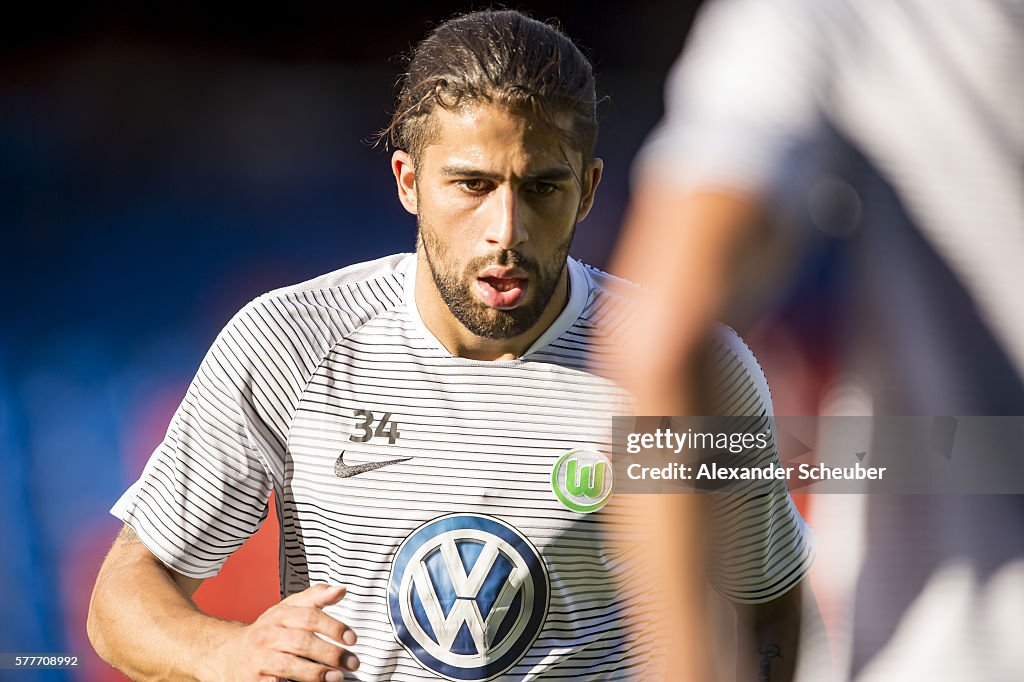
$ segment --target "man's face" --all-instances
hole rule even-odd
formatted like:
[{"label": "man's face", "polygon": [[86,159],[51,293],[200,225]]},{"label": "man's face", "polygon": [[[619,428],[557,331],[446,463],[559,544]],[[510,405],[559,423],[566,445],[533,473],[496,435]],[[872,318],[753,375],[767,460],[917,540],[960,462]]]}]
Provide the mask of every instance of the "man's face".
[{"label": "man's face", "polygon": [[531,119],[488,104],[474,104],[455,111],[435,110],[434,138],[417,159],[412,190],[419,228],[418,245],[430,268],[435,285],[452,315],[473,334],[490,339],[509,339],[525,333],[542,317],[562,276],[576,223],[589,209],[600,172],[600,160],[583,169],[580,154],[568,148],[555,132]]}]

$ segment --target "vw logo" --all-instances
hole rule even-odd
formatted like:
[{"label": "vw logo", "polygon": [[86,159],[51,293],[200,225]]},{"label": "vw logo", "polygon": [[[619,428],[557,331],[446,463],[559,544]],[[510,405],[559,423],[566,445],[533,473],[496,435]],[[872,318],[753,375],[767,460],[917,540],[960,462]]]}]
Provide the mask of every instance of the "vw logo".
[{"label": "vw logo", "polygon": [[424,668],[451,680],[488,680],[510,669],[530,649],[545,620],[550,596],[547,571],[537,550],[513,527],[492,517],[472,514],[452,514],[431,520],[412,532],[397,550],[389,579],[388,596],[389,616],[396,638]]}]

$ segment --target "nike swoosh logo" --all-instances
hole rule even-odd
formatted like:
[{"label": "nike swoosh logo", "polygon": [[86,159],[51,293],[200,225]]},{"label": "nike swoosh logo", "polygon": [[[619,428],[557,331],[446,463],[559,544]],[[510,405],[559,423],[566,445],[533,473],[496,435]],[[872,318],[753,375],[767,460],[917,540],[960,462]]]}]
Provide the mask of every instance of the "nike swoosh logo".
[{"label": "nike swoosh logo", "polygon": [[345,478],[385,467],[386,466],[410,460],[413,457],[407,457],[371,463],[356,465],[346,465],[343,460],[345,454],[342,450],[334,465],[334,471],[337,477]]}]

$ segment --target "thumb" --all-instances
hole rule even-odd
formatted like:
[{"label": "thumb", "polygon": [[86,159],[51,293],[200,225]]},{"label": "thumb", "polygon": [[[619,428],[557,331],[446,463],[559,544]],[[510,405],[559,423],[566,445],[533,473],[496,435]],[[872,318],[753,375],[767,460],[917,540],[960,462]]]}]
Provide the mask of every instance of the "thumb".
[{"label": "thumb", "polygon": [[344,586],[338,585],[316,584],[298,593],[292,595],[281,602],[294,606],[310,606],[320,608],[340,601],[344,596],[347,590]]}]

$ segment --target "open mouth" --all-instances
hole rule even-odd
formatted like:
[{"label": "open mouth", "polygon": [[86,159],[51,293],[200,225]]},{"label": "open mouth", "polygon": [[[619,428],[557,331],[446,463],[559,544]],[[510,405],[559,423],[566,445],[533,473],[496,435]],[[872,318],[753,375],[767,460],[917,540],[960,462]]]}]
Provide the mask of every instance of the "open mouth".
[{"label": "open mouth", "polygon": [[493,268],[488,268],[477,278],[476,285],[477,292],[487,306],[495,309],[504,310],[515,308],[523,301],[528,284],[528,280],[521,271]]}]

